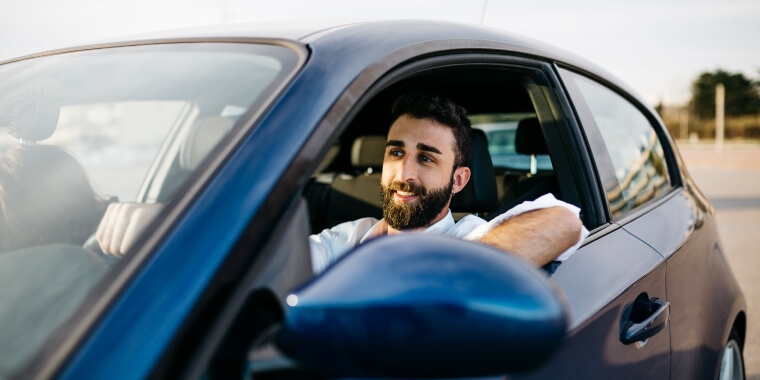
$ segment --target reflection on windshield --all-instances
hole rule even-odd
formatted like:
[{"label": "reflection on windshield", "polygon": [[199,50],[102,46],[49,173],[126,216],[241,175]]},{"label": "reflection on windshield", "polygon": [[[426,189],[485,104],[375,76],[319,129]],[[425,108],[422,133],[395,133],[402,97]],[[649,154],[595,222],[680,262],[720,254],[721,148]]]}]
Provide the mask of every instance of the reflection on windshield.
[{"label": "reflection on windshield", "polygon": [[56,329],[77,313],[81,303],[109,271],[124,267],[115,263],[129,258],[129,249],[117,250],[120,255],[110,256],[103,253],[102,228],[140,222],[124,230],[134,239],[141,237],[137,232],[161,212],[147,213],[143,209],[159,210],[163,207],[143,208],[137,213],[126,212],[134,207],[122,205],[171,204],[214,148],[232,132],[239,117],[253,113],[297,64],[296,53],[280,46],[220,44],[208,43],[126,47],[96,50],[44,57],[2,65],[0,74],[0,379],[17,371],[45,345]]}]

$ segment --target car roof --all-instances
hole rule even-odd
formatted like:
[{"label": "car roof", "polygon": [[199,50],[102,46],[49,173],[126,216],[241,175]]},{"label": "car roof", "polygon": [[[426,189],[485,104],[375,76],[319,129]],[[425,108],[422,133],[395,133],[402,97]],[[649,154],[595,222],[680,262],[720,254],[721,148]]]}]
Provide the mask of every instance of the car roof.
[{"label": "car roof", "polygon": [[[187,28],[141,34],[102,41],[106,43],[117,43],[127,41],[206,39],[257,39],[280,40],[317,45],[337,41],[358,53],[366,49],[376,49],[380,46],[389,46],[393,50],[409,44],[448,39],[465,40],[497,41],[510,46],[512,51],[536,55],[561,61],[589,63],[572,54],[537,40],[517,34],[493,28],[473,24],[427,20],[407,20],[361,21],[297,21],[229,24]],[[382,45],[367,43],[381,39],[386,43]]]}]

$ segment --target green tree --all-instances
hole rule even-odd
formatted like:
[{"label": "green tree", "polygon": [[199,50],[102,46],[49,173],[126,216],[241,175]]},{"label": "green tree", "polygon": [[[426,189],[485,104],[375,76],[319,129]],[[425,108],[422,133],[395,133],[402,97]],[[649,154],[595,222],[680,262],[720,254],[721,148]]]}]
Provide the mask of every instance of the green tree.
[{"label": "green tree", "polygon": [[718,70],[712,73],[706,72],[701,74],[692,84],[692,98],[690,102],[690,106],[694,114],[702,118],[711,118],[715,117],[715,88],[718,83],[722,83],[725,88],[725,112],[726,116],[735,116],[751,114],[757,114],[760,110],[760,94],[758,91],[758,83],[746,78],[742,73],[730,73],[722,70]]}]

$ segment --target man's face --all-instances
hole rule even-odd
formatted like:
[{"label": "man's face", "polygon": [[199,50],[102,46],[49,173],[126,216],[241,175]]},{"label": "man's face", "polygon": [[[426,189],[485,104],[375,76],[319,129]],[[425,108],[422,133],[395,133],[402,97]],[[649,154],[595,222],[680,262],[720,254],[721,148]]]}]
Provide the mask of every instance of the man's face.
[{"label": "man's face", "polygon": [[404,115],[396,120],[389,130],[383,165],[381,187],[384,217],[391,228],[398,230],[424,228],[440,220],[446,216],[452,193],[460,192],[469,179],[470,172],[468,167],[453,169],[455,160],[455,140],[453,132],[450,128],[430,119],[417,119]]}]

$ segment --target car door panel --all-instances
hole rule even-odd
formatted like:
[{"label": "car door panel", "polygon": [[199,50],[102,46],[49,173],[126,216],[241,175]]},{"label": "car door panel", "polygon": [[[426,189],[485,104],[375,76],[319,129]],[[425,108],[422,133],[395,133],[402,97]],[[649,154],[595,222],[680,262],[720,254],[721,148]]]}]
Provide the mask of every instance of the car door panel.
[{"label": "car door panel", "polygon": [[[668,267],[667,285],[668,296],[672,303],[671,313],[672,369],[674,376],[680,378],[712,378],[719,363],[721,351],[730,331],[718,326],[731,326],[734,322],[727,319],[739,312],[741,295],[736,281],[725,281],[734,278],[722,250],[716,227],[709,217],[711,210],[705,208],[689,190],[681,189],[678,193],[624,227],[628,231],[645,241],[667,259]],[[685,214],[693,217],[684,218]]]},{"label": "car door panel", "polygon": [[720,363],[722,350],[727,341],[732,327],[736,325],[741,333],[745,327],[743,320],[734,321],[735,315],[740,315],[744,304],[744,298],[722,250],[718,237],[716,224],[713,220],[705,225],[699,233],[695,233],[688,242],[671,256],[668,261],[667,287],[670,299],[674,300],[671,331],[672,341],[672,368],[674,375],[680,378],[713,378]]},{"label": "car door panel", "polygon": [[627,305],[631,304],[640,294],[645,293],[650,297],[665,299],[665,267],[663,258],[650,247],[623,229],[609,225],[610,232],[602,231],[603,236],[585,245],[567,260],[558,266],[551,278],[563,291],[567,297],[570,313],[569,332],[561,349],[551,360],[538,371],[513,377],[522,379],[557,378],[613,378],[617,379],[634,378],[667,378],[669,374],[670,339],[666,328],[650,338],[642,348],[636,344],[624,345],[620,339],[621,318]]},{"label": "car door panel", "polygon": [[599,239],[587,244],[557,268],[551,279],[558,284],[568,298],[571,316],[571,329],[580,325],[595,312],[611,302],[633,284],[663,262],[662,258],[655,252],[640,241],[623,230],[608,227],[615,230]]},{"label": "car door panel", "polygon": [[666,259],[673,255],[692,235],[695,230],[695,226],[697,222],[697,212],[693,201],[683,191],[678,191],[671,196],[658,203],[646,211],[646,213],[627,223],[617,222],[624,225],[624,229],[633,235],[643,240],[659,253]]}]

